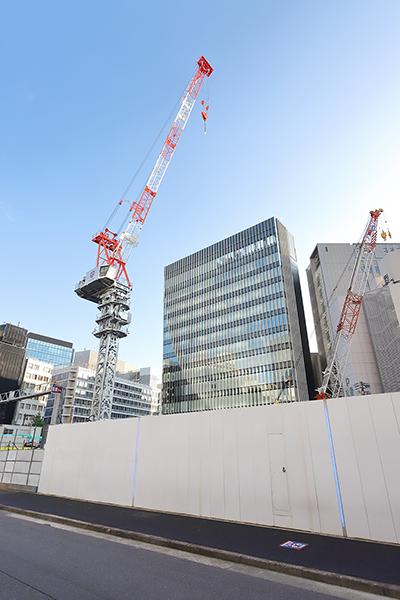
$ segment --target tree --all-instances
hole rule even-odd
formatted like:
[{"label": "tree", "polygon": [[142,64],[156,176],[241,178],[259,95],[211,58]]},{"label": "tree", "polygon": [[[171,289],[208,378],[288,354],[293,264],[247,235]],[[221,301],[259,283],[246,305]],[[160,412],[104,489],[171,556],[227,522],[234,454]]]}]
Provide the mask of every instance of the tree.
[{"label": "tree", "polygon": [[43,427],[44,423],[44,421],[40,413],[37,413],[32,419],[30,425],[34,427]]}]

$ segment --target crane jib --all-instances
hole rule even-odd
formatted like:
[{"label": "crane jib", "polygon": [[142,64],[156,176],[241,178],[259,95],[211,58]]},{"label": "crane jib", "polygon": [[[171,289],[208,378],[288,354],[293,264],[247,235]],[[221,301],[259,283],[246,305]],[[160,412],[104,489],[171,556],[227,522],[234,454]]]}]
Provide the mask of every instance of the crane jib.
[{"label": "crane jib", "polygon": [[323,398],[329,397],[336,398],[343,393],[342,385],[348,361],[350,345],[354,335],[359,317],[362,303],[374,255],[378,230],[377,226],[379,217],[383,211],[382,209],[370,211],[370,217],[361,242],[358,247],[358,255],[353,270],[349,286],[340,316],[335,337],[332,346],[328,364],[323,374],[322,386],[318,390],[318,397]]},{"label": "crane jib", "polygon": [[157,193],[162,180],[188,120],[200,89],[205,77],[209,77],[214,70],[202,55],[197,62],[198,67],[185,90],[180,107],[153,169],[141,195],[138,201],[133,202],[130,207],[131,216],[126,227],[122,232],[118,241],[116,235],[106,230],[94,236],[93,241],[99,245],[97,260],[97,266],[104,264],[118,266],[116,280],[120,280],[130,286],[129,279],[125,267],[132,250],[137,244],[137,240],[152,203]]},{"label": "crane jib", "polygon": [[[138,201],[130,204],[130,218],[127,226],[120,236],[106,228],[91,239],[98,244],[97,266],[86,273],[74,289],[78,296],[97,304],[99,313],[96,319],[97,326],[93,332],[94,336],[99,339],[99,348],[89,421],[111,419],[114,394],[114,383],[117,366],[119,341],[128,335],[128,326],[132,319],[129,311],[131,287],[126,269],[126,263],[132,250],[137,244],[137,239],[165,172],[188,119],[205,76],[210,76],[213,70],[203,56],[197,60],[198,67],[182,97],[180,108],[155,165]],[[67,418],[70,423],[72,416],[63,414],[63,419]]]}]

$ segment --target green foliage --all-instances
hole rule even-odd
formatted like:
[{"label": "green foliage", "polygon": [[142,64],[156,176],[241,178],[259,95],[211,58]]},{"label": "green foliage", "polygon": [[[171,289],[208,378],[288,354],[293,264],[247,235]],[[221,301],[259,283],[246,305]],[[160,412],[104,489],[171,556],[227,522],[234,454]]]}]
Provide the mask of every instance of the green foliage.
[{"label": "green foliage", "polygon": [[40,413],[37,413],[32,419],[30,425],[34,427],[43,427],[44,423],[44,421]]}]

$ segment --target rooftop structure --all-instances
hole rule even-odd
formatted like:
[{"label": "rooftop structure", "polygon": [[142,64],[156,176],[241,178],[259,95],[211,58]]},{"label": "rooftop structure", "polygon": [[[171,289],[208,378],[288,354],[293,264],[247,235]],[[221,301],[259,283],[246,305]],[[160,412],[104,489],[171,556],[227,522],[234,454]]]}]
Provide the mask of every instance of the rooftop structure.
[{"label": "rooftop structure", "polygon": [[[96,370],[97,363],[98,359],[98,352],[93,350],[88,350],[84,349],[86,350],[75,352],[74,358],[74,362],[79,362],[87,365],[92,369]],[[138,368],[134,365],[118,359],[116,369],[118,375],[126,374],[132,372],[137,372]]]}]

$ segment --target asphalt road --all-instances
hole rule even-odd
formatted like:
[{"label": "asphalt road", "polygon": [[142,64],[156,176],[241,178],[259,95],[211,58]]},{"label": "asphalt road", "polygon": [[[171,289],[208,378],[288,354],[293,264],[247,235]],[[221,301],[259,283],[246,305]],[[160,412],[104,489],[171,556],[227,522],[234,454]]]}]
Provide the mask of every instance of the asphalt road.
[{"label": "asphalt road", "polygon": [[241,599],[250,600],[320,600],[334,597],[348,600],[375,599],[380,597],[257,569],[161,548],[127,540],[122,540],[31,519],[0,511],[0,600],[117,600],[237,600]]},{"label": "asphalt road", "polygon": [[[221,521],[112,505],[100,504],[32,493],[0,489],[0,504],[42,513],[46,513],[86,522],[165,538],[280,562],[292,565],[389,584],[400,586],[400,546],[396,545],[371,542],[268,527],[262,527],[238,523]],[[289,540],[308,544],[306,548],[300,551],[285,548],[280,545]]]}]

